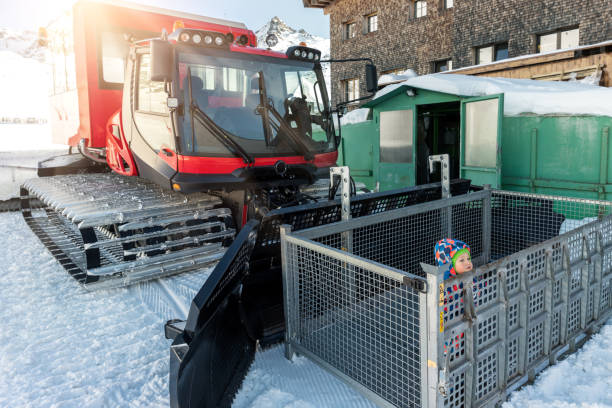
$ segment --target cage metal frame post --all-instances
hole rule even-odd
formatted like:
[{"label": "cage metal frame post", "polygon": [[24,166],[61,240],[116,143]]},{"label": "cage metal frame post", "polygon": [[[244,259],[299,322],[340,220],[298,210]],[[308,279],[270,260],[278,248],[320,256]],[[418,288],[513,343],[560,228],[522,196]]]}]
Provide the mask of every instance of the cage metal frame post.
[{"label": "cage metal frame post", "polygon": [[444,303],[445,289],[443,281],[444,272],[443,268],[421,263],[421,267],[426,274],[427,284],[427,293],[420,296],[421,320],[421,338],[425,337],[425,341],[421,344],[422,372],[423,383],[422,388],[422,395],[423,407],[434,408],[443,408],[448,385],[448,373],[444,354],[440,348],[444,343]]},{"label": "cage metal frame post", "polygon": [[[434,170],[434,163],[440,163],[441,175],[441,195],[442,199],[448,199],[451,197],[450,186],[450,177],[449,154],[442,154],[440,155],[432,155],[428,157],[429,170],[431,174]],[[453,234],[452,227],[452,207],[444,209],[442,216],[442,224],[445,228],[447,237],[451,238]]]},{"label": "cage metal frame post", "polygon": [[[351,184],[350,171],[348,166],[330,167],[330,188],[334,189],[335,178],[339,176],[340,182],[341,204],[341,217],[342,221],[349,221],[351,218],[350,188]],[[343,246],[345,250],[352,253],[353,249],[352,241],[352,232],[349,230],[342,233]]]},{"label": "cage metal frame post", "polygon": [[295,318],[295,308],[293,304],[295,297],[292,289],[293,283],[293,271],[288,270],[289,261],[288,245],[285,239],[287,235],[291,233],[292,229],[291,225],[284,224],[280,226],[281,248],[282,279],[283,283],[283,298],[285,314],[286,314],[285,321],[285,356],[288,360],[292,360],[294,353],[292,345],[293,338],[295,337],[295,330],[294,326]]}]

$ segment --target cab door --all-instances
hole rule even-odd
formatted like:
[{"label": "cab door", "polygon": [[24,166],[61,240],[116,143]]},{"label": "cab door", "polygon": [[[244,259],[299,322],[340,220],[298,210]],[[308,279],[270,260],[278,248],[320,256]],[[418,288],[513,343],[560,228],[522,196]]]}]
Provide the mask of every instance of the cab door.
[{"label": "cab door", "polygon": [[130,143],[130,147],[136,161],[140,176],[144,177],[165,187],[170,188],[172,178],[177,172],[177,158],[174,133],[172,127],[171,118],[167,104],[168,93],[166,91],[164,82],[150,80],[151,64],[151,54],[147,52],[136,52],[135,74],[132,79],[136,82],[132,87],[131,99],[131,107],[133,119],[132,124],[132,137]]},{"label": "cab door", "polygon": [[379,190],[384,191],[411,186],[415,185],[415,154],[414,150],[415,142],[415,109],[402,109],[404,110],[383,111],[379,113],[379,161],[378,172]]},{"label": "cab door", "polygon": [[470,179],[473,185],[480,185],[489,184],[494,188],[501,188],[501,138],[503,114],[503,94],[489,96],[464,99],[461,103],[461,141],[460,174],[461,178]]}]

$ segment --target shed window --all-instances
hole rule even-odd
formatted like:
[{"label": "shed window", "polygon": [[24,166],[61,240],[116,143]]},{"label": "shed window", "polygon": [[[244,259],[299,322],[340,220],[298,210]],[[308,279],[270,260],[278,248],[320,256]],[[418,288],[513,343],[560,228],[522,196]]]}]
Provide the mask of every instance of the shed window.
[{"label": "shed window", "polygon": [[380,113],[380,161],[387,163],[412,163],[413,149],[413,110],[400,110],[396,111],[388,111]]},{"label": "shed window", "polygon": [[496,98],[466,103],[465,120],[465,165],[477,167],[495,167],[497,162],[497,143],[499,102]]}]

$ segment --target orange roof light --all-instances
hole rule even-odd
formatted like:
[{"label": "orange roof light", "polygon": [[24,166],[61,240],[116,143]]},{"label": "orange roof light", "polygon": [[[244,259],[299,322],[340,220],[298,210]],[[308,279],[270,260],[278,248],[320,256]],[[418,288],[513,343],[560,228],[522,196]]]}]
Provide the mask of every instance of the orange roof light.
[{"label": "orange roof light", "polygon": [[173,23],[173,32],[177,30],[178,29],[185,28],[184,22],[179,20],[178,20]]},{"label": "orange roof light", "polygon": [[307,46],[307,43],[303,41],[299,43],[299,46]]}]

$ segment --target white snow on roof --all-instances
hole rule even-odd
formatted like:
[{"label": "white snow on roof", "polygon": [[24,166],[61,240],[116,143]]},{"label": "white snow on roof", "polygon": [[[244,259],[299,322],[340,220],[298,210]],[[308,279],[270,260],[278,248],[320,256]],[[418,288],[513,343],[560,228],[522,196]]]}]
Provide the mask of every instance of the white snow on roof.
[{"label": "white snow on roof", "polygon": [[360,108],[351,111],[344,115],[341,119],[341,124],[344,125],[363,122],[366,121],[370,110],[369,108]]},{"label": "white snow on roof", "polygon": [[384,74],[379,77],[378,82],[379,85],[384,85],[406,80],[413,77],[415,77],[418,75],[412,69],[408,69],[398,74]]},{"label": "white snow on roof", "polygon": [[534,58],[556,54],[564,53],[570,51],[578,51],[586,49],[591,49],[599,47],[604,47],[612,44],[612,40],[608,40],[603,42],[592,44],[580,46],[572,48],[560,49],[539,53],[528,54],[496,61],[488,63],[468,66],[455,69],[445,72],[448,73],[461,73],[461,71],[477,68],[487,67],[497,65],[505,64],[511,62],[532,58]]},{"label": "white snow on roof", "polygon": [[504,115],[511,116],[525,113],[544,114],[599,115],[612,117],[612,89],[608,88],[572,82],[535,81],[537,80],[482,77],[452,74],[432,74],[408,79],[400,83],[387,86],[378,92],[372,101],[377,99],[401,86],[406,86],[444,93],[466,96],[484,96],[504,93]]}]

